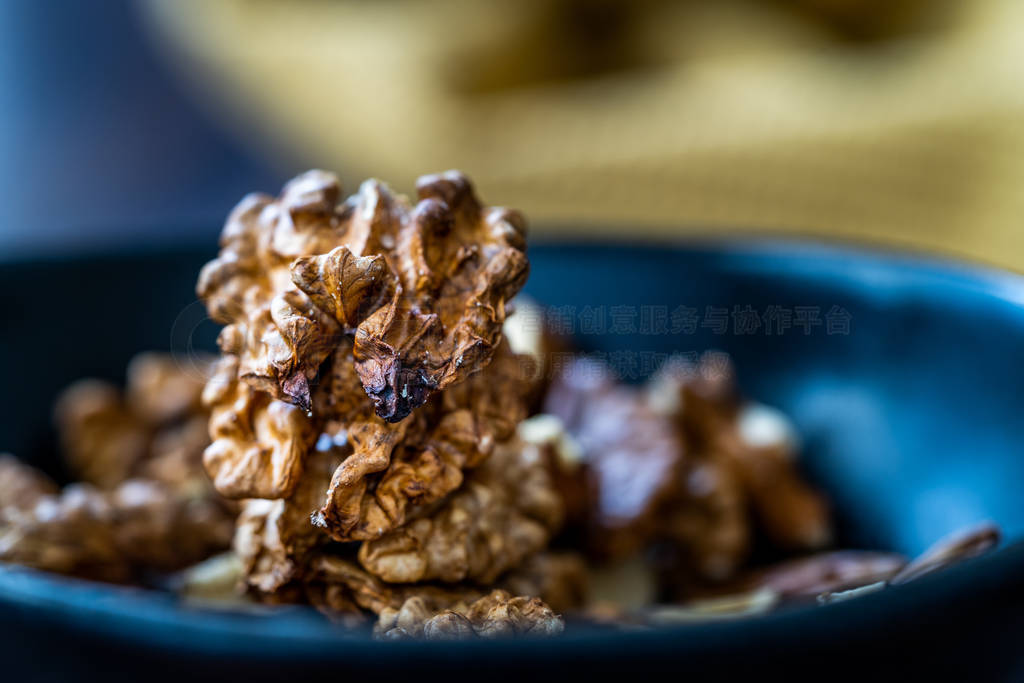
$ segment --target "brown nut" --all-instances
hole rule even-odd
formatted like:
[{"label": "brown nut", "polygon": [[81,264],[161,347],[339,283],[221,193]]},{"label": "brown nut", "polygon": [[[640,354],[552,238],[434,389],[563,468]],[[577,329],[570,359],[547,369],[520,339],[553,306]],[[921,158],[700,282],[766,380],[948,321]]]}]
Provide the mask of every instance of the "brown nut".
[{"label": "brown nut", "polygon": [[433,514],[413,521],[375,540],[363,542],[358,559],[367,570],[389,582],[406,583],[436,580],[447,582],[470,580],[487,585],[544,547],[562,520],[562,506],[538,447],[515,440],[498,445],[492,456],[468,477],[465,483]]},{"label": "brown nut", "polygon": [[88,484],[69,485],[63,492],[41,497],[28,507],[6,506],[0,510],[0,561],[23,565],[42,570],[107,581],[120,582],[130,580],[132,569],[121,553],[117,543],[114,525],[114,513],[106,494]]},{"label": "brown nut", "polygon": [[283,587],[275,593],[258,595],[264,601],[308,602],[321,611],[333,617],[350,613],[355,609],[378,614],[389,609],[396,610],[411,597],[418,596],[434,605],[445,606],[478,599],[483,593],[480,588],[465,584],[442,586],[426,584],[404,585],[386,583],[362,569],[355,561],[325,551],[312,554],[301,579]]},{"label": "brown nut", "polygon": [[[465,177],[455,172],[422,178],[418,186],[420,201],[414,208],[378,181],[366,181],[356,195],[342,202],[336,178],[315,170],[290,181],[279,198],[248,196],[232,213],[224,229],[220,256],[203,268],[197,289],[215,319],[227,324],[219,340],[224,356],[203,397],[211,410],[211,444],[204,459],[218,491],[233,498],[288,498],[301,480],[305,457],[318,438],[339,441],[349,452],[335,472],[314,522],[338,541],[374,539],[405,523],[413,510],[434,503],[462,484],[463,470],[486,459],[495,442],[508,437],[525,412],[526,390],[513,387],[522,360],[500,344],[506,301],[520,289],[527,273],[522,218],[513,212],[481,207]],[[416,407],[426,414],[403,421]]]},{"label": "brown nut", "polygon": [[684,356],[671,356],[649,379],[646,389],[650,406],[660,414],[672,419],[690,447],[699,451],[710,450],[719,433],[733,423],[741,404],[736,387],[736,370],[729,356],[723,352],[707,351],[696,361]]},{"label": "brown nut", "polygon": [[308,391],[304,382],[315,374],[318,364],[330,353],[331,339],[339,333],[331,318],[320,312],[291,283],[290,263],[297,257],[326,253],[339,244],[344,230],[335,214],[340,189],[334,175],[312,170],[288,182],[278,199],[252,193],[243,199],[229,215],[221,237],[221,251],[217,259],[205,265],[200,274],[196,290],[214,320],[226,324],[219,341],[223,352],[238,356],[237,377],[273,397],[295,401],[308,411]]},{"label": "brown nut", "polygon": [[202,452],[209,443],[206,426],[208,414],[200,404],[200,395],[211,370],[211,359],[200,354],[183,359],[165,353],[147,352],[135,356],[129,364],[127,386],[124,393],[107,383],[96,380],[81,380],[64,390],[58,400],[55,413],[62,450],[70,468],[83,480],[108,490],[131,478],[153,479],[198,494],[209,491],[210,486],[200,467]]},{"label": "brown nut", "polygon": [[146,480],[129,480],[112,491],[107,498],[113,513],[113,533],[120,555],[136,570],[172,571],[195,563],[229,546],[233,531],[233,520],[216,501],[205,498],[183,497],[162,483]]},{"label": "brown nut", "polygon": [[24,509],[30,507],[43,497],[57,493],[58,488],[52,480],[40,471],[22,462],[12,455],[5,453],[0,453],[0,509],[10,506]]},{"label": "brown nut", "polygon": [[558,613],[581,608],[587,603],[590,585],[589,571],[583,558],[580,554],[572,552],[549,552],[538,553],[504,576],[498,581],[498,586],[514,595],[532,595],[538,597]]},{"label": "brown nut", "polygon": [[515,211],[482,207],[465,175],[453,171],[419,178],[417,184],[418,204],[411,211],[393,198],[384,186],[366,185],[361,189],[359,203],[365,210],[382,210],[395,216],[400,223],[394,248],[388,256],[396,280],[392,300],[368,318],[355,332],[355,365],[368,395],[374,400],[378,416],[390,421],[400,420],[428,398],[431,393],[460,382],[487,364],[501,336],[501,327],[506,316],[505,305],[524,285],[529,269],[525,254],[525,220]]},{"label": "brown nut", "polygon": [[352,451],[333,476],[325,504],[315,519],[336,541],[372,540],[407,522],[411,514],[453,492],[463,481],[463,470],[477,465],[488,457],[497,441],[509,438],[517,422],[525,416],[527,385],[520,372],[529,360],[511,353],[506,344],[500,344],[490,365],[461,384],[448,389],[410,419],[396,424],[387,422],[375,415],[365,395],[352,396],[354,372],[342,345],[337,351],[327,380],[316,392],[318,406],[323,400],[328,404],[324,411],[339,418],[330,422],[324,433],[343,440]]},{"label": "brown nut", "polygon": [[0,509],[0,560],[66,574],[117,582],[130,580],[143,570],[174,570],[194,563],[225,548],[230,541],[232,525],[222,508],[211,500],[182,498],[159,482],[129,479],[111,491],[101,491],[87,484],[70,485],[61,492],[45,495],[25,506],[8,505]]},{"label": "brown nut", "polygon": [[38,498],[32,506],[22,503],[5,512],[3,558],[39,568],[104,580],[125,581],[145,571],[168,571],[195,562],[227,546],[233,530],[233,511],[215,494],[201,467],[201,456],[208,443],[206,416],[198,401],[209,367],[206,357],[192,357],[187,365],[167,354],[144,353],[131,360],[125,395],[113,386],[94,380],[77,382],[62,393],[55,410],[62,444],[70,466],[89,482],[95,482],[102,490],[83,483]]},{"label": "brown nut", "polygon": [[382,612],[374,631],[375,637],[386,640],[417,638],[429,640],[440,640],[482,637],[488,638],[559,635],[564,629],[564,622],[538,598],[514,597],[506,591],[496,590],[470,604],[461,603],[440,608],[420,596],[410,598],[398,609],[387,609]]},{"label": "brown nut", "polygon": [[235,552],[242,562],[246,583],[260,592],[271,593],[300,577],[310,562],[310,554],[327,541],[327,536],[313,525],[310,518],[322,504],[327,484],[340,459],[334,448],[327,448],[311,454],[301,482],[289,498],[276,500],[254,499],[245,501],[237,521],[234,539]]},{"label": "brown nut", "polygon": [[218,492],[229,498],[279,498],[289,496],[302,476],[305,455],[316,436],[311,420],[295,406],[275,399],[236,379],[237,357],[225,356],[217,364],[204,392],[204,403],[210,407],[209,433],[213,443],[204,451],[203,462]]},{"label": "brown nut", "polygon": [[466,177],[456,172],[420,178],[417,187],[420,201],[414,208],[377,181],[365,181],[358,194],[339,204],[340,188],[334,175],[313,170],[291,181],[276,200],[263,196],[248,196],[232,213],[224,229],[221,254],[203,269],[197,289],[214,318],[229,325],[222,337],[222,351],[239,356],[238,375],[255,388],[308,410],[313,402],[308,384],[341,336],[355,332],[355,367],[379,417],[397,422],[426,401],[432,393],[459,382],[486,365],[500,337],[506,303],[521,287],[529,270],[523,249],[525,224],[519,213],[482,207]]},{"label": "brown nut", "polygon": [[640,390],[612,383],[608,368],[582,356],[565,365],[553,382],[545,403],[545,411],[560,418],[579,449],[583,475],[587,477],[590,502],[589,535],[591,550],[607,558],[624,557],[643,547],[657,535],[661,523],[659,510],[673,499],[686,462],[684,444],[669,420],[650,409]]},{"label": "brown nut", "polygon": [[130,477],[139,463],[146,457],[151,433],[150,428],[124,405],[120,391],[113,385],[97,380],[80,380],[63,391],[56,404],[55,415],[63,453],[70,467],[80,479],[104,489],[111,489]]},{"label": "brown nut", "polygon": [[734,576],[748,556],[752,541],[752,530],[748,514],[747,501],[741,482],[729,462],[711,458],[696,458],[688,463],[682,476],[677,496],[663,506],[661,534],[680,545],[692,568],[700,577],[714,581],[723,581]]},{"label": "brown nut", "polygon": [[713,439],[716,452],[731,463],[747,492],[753,513],[768,538],[780,548],[796,550],[810,550],[822,548],[830,543],[832,536],[830,511],[825,497],[807,483],[798,469],[795,439],[788,435],[793,431],[782,414],[765,406],[748,403],[741,408],[733,422],[721,429]]},{"label": "brown nut", "polygon": [[[821,548],[831,540],[831,519],[826,499],[804,480],[796,464],[797,446],[794,429],[781,413],[762,405],[742,402],[735,389],[735,370],[727,355],[708,351],[697,363],[674,357],[662,366],[648,384],[649,403],[658,413],[671,419],[694,455],[684,480],[686,489],[706,491],[702,496],[682,495],[697,506],[683,504],[681,508],[699,512],[698,517],[677,525],[676,538],[686,538],[696,562],[707,570],[717,567],[707,578],[728,579],[744,558],[754,530],[748,527],[753,520],[774,544],[785,549],[807,550]],[[712,525],[706,516],[712,511],[711,504],[720,523]],[[719,482],[716,488],[700,484],[706,477]]]},{"label": "brown nut", "polygon": [[151,425],[164,425],[199,412],[203,387],[210,374],[210,367],[213,359],[201,353],[180,358],[168,353],[145,352],[134,356],[128,364],[125,393],[125,401],[130,410],[143,421]]}]

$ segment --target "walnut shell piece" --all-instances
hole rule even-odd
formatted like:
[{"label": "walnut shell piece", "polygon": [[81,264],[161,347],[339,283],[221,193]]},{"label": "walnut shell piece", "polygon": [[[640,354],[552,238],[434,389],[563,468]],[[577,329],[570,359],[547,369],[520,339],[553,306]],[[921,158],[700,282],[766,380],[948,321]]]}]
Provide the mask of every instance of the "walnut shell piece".
[{"label": "walnut shell piece", "polygon": [[780,563],[756,572],[742,582],[748,588],[767,588],[775,592],[783,599],[812,598],[823,593],[843,591],[891,579],[907,565],[907,559],[899,554],[869,551],[844,550],[816,554]]},{"label": "walnut shell piece", "polygon": [[195,354],[183,359],[168,353],[152,352],[142,352],[130,359],[126,374],[125,402],[132,412],[149,425],[166,425],[201,411],[201,393],[210,373],[210,366],[213,359],[204,354]]},{"label": "walnut shell piece", "polygon": [[906,583],[964,560],[982,555],[999,545],[1003,535],[999,527],[990,522],[984,522],[963,528],[942,538],[905,566],[890,582],[895,585]]}]

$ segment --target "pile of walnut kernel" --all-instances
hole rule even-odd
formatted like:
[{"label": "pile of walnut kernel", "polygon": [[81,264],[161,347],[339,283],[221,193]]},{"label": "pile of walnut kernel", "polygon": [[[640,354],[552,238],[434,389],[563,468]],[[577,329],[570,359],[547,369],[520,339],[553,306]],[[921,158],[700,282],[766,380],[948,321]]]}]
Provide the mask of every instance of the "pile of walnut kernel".
[{"label": "pile of walnut kernel", "polygon": [[133,358],[128,368],[126,392],[98,380],[82,380],[65,390],[56,407],[56,419],[66,463],[80,481],[61,490],[48,477],[8,455],[0,455],[0,560],[93,579],[117,582],[137,582],[152,573],[182,569],[230,546],[237,505],[218,495],[201,467],[202,454],[209,442],[206,432],[207,414],[199,401],[210,359],[196,358],[187,370],[169,355],[146,353]]},{"label": "pile of walnut kernel", "polygon": [[[900,582],[995,545],[999,532],[987,527],[942,545],[914,563],[892,553],[818,552],[832,541],[828,505],[799,475],[795,431],[778,411],[740,399],[728,357],[707,353],[700,362],[671,358],[644,387],[621,386],[607,368],[583,356],[555,365],[571,342],[525,331],[511,303],[528,276],[524,219],[516,211],[482,206],[466,177],[454,171],[419,179],[415,206],[372,179],[346,199],[334,175],[314,170],[289,181],[278,198],[250,194],[228,216],[218,257],[201,270],[197,290],[212,318],[223,325],[217,359],[142,354],[130,362],[125,391],[90,379],[66,389],[55,410],[65,460],[81,482],[59,490],[47,477],[8,456],[0,456],[0,561],[104,581],[172,585],[191,599],[310,604],[341,623],[358,624],[376,617],[376,637],[433,639],[558,634],[565,628],[561,614],[593,623],[632,627],[763,611],[785,600],[840,599],[848,590]],[[772,567],[751,567],[756,547],[804,556]]]},{"label": "pile of walnut kernel", "polygon": [[226,326],[218,339],[222,354],[204,393],[212,439],[203,463],[221,495],[242,501],[234,543],[248,591],[259,600],[305,600],[331,613],[372,612],[383,616],[378,629],[383,637],[558,632],[563,623],[546,604],[490,590],[498,580],[544,550],[562,519],[562,504],[536,446],[518,439],[515,428],[525,417],[534,361],[512,352],[501,334],[508,303],[526,281],[525,222],[517,212],[482,206],[465,176],[454,172],[419,179],[415,206],[372,179],[346,200],[334,175],[314,170],[289,182],[278,198],[251,194],[232,213],[223,232],[220,255],[202,269],[197,289],[213,318]]}]

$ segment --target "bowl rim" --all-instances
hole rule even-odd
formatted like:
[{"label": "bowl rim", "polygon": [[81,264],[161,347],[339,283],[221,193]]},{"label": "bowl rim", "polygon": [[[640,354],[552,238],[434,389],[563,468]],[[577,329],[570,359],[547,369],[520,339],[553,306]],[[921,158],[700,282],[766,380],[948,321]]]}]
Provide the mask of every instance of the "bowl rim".
[{"label": "bowl rim", "polygon": [[904,584],[826,605],[807,602],[766,613],[634,630],[571,628],[557,638],[520,640],[484,640],[435,643],[408,640],[384,642],[368,639],[368,632],[334,624],[306,606],[247,609],[185,603],[171,594],[143,588],[107,584],[10,565],[0,565],[0,604],[49,625],[87,633],[136,647],[200,655],[268,661],[325,661],[379,658],[389,654],[425,658],[442,657],[455,646],[461,657],[485,659],[508,654],[510,647],[530,653],[531,658],[550,661],[576,656],[611,658],[652,656],[670,646],[676,655],[711,655],[752,639],[782,647],[798,642],[807,647],[853,641],[867,633],[908,633],[955,602],[961,605],[986,605],[1002,597],[999,587],[1018,580],[1024,570],[1024,539]]}]

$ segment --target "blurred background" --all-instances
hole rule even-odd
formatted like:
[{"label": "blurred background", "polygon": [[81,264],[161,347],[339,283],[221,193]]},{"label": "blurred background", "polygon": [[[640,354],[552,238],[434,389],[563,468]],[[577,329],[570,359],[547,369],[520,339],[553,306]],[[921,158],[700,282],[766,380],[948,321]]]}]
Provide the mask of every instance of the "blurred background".
[{"label": "blurred background", "polygon": [[296,171],[318,165],[338,172],[349,190],[372,174],[407,192],[421,173],[457,166],[473,176],[484,199],[525,209],[538,237],[572,234],[663,237],[691,232],[766,231],[816,235],[908,246],[1024,269],[1024,3],[1019,0],[440,0],[293,0],[154,0],[93,2],[0,2],[0,253],[9,257],[115,245],[214,240],[226,213],[247,190],[275,191]]}]

